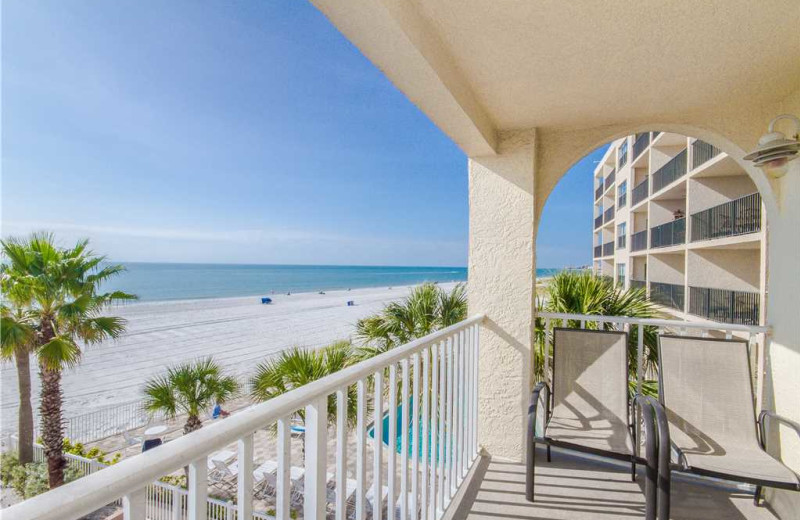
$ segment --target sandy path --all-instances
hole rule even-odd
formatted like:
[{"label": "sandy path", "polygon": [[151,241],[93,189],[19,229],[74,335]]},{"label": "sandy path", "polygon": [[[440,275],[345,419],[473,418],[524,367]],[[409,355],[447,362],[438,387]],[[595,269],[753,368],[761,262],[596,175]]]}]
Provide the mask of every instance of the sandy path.
[{"label": "sandy path", "polygon": [[[255,297],[135,303],[117,307],[114,313],[129,320],[128,331],[122,338],[87,349],[79,366],[64,372],[63,383],[66,416],[70,417],[112,404],[137,399],[146,380],[171,365],[201,356],[212,355],[232,373],[243,378],[254,370],[256,364],[279,351],[292,346],[318,347],[336,340],[350,338],[357,320],[381,309],[385,304],[408,294],[409,287],[359,289],[350,291],[331,291],[324,295],[313,293],[301,293],[290,295],[271,295],[274,304],[264,305]],[[17,400],[16,368],[10,362],[2,365],[0,426],[4,432],[15,429]],[[33,376],[35,402],[39,392],[38,375]],[[356,306],[346,306],[347,300],[355,300]],[[454,284],[441,284],[448,291]]]}]

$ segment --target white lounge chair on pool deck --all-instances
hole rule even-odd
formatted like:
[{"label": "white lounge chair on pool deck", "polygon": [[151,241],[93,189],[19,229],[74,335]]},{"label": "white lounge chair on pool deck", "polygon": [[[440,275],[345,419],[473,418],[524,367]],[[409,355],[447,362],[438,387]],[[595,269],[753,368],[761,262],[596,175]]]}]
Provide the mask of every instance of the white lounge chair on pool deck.
[{"label": "white lounge chair on pool deck", "polygon": [[143,442],[143,437],[136,437],[131,435],[130,431],[124,429],[122,433],[125,443],[125,447],[123,451],[126,451],[130,447],[138,445]]},{"label": "white lounge chair on pool deck", "polygon": [[209,472],[208,479],[211,484],[220,487],[226,491],[231,492],[235,491],[238,472],[238,465],[235,461],[230,467],[220,460],[213,460],[214,469]]},{"label": "white lounge chair on pool deck", "polygon": [[789,468],[766,452],[766,421],[770,420],[784,425],[800,434],[800,424],[765,410],[756,419],[747,341],[668,335],[660,335],[659,340],[659,400],[663,408],[657,416],[668,425],[660,424],[663,433],[660,444],[670,447],[677,455],[676,463],[670,462],[670,449],[659,454],[658,469],[660,482],[658,498],[659,518],[668,518],[670,494],[670,470],[680,472],[752,484],[756,486],[754,501],[758,505],[762,486],[800,491],[800,477]]}]

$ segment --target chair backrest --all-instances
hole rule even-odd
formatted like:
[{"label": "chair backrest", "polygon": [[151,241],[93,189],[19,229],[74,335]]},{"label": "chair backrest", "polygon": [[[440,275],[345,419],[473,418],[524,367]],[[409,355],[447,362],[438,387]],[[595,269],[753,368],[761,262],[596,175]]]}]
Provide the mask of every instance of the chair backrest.
[{"label": "chair backrest", "polygon": [[219,472],[221,475],[226,476],[231,475],[232,473],[227,465],[223,462],[219,460],[214,460],[212,461],[217,472]]},{"label": "chair backrest", "polygon": [[617,423],[628,424],[628,373],[627,336],[626,332],[559,328],[554,328],[553,390],[554,409],[560,405],[565,405],[569,412],[577,417],[602,418]]},{"label": "chair backrest", "polygon": [[711,454],[720,449],[719,444],[744,443],[751,446],[757,442],[754,405],[750,365],[746,341],[667,335],[660,335],[659,340],[659,398],[666,410],[669,422],[671,441],[685,452],[690,452]]}]

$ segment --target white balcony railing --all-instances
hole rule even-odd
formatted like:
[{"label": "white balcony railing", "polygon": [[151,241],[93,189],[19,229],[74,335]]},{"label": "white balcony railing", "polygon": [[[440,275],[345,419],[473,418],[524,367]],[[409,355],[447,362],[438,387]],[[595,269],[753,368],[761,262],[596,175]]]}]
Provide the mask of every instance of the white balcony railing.
[{"label": "white balcony railing", "polygon": [[[299,410],[305,411],[305,450],[302,510],[306,519],[323,519],[329,516],[344,520],[347,516],[346,486],[349,468],[355,472],[355,520],[381,520],[386,508],[392,518],[435,520],[441,518],[477,457],[477,426],[479,332],[483,316],[476,316],[260,404],[249,407],[221,421],[7,509],[4,513],[15,520],[73,520],[122,498],[124,520],[142,520],[153,516],[154,500],[162,500],[168,518],[203,520],[217,516],[208,497],[208,458],[211,453],[235,443],[237,447],[236,505],[228,517],[242,519],[266,517],[253,510],[253,472],[254,432],[275,425],[277,429],[276,520],[290,520],[290,422]],[[163,500],[163,493],[152,493],[155,480],[189,466],[189,483],[187,491],[173,490],[172,500]],[[347,400],[349,387],[357,386],[356,465],[351,466],[348,454]],[[327,476],[329,417],[328,401],[335,402],[335,417],[330,429],[335,432],[335,478],[329,483]],[[372,461],[367,460],[368,409],[373,421]],[[398,406],[391,404],[400,391],[402,398],[402,423],[396,422]],[[372,494],[378,503],[368,504],[368,490],[387,490],[387,497],[380,503],[381,491]],[[388,447],[383,444],[383,420],[388,415]],[[371,483],[367,481],[367,466],[373,467]],[[398,423],[402,432],[394,436]],[[383,469],[386,456],[388,471]]]}]

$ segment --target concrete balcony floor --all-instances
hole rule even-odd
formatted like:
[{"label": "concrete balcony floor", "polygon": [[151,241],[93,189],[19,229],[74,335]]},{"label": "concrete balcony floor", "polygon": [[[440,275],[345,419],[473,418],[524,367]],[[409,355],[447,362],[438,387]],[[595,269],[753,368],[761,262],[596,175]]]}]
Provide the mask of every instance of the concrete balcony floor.
[{"label": "concrete balcony floor", "polygon": [[[525,501],[525,465],[521,464],[494,461],[488,456],[480,460],[462,501],[454,513],[453,520],[560,520],[631,519],[644,518],[643,471],[639,470],[636,483],[631,481],[629,466],[610,461],[586,457],[570,452],[552,449],[552,462],[546,463],[544,448],[537,448],[536,499],[534,503]],[[775,516],[765,507],[754,507],[751,493],[736,488],[698,481],[673,474],[672,487],[671,518],[675,520],[695,520],[715,518],[734,520],[776,520]]]}]

